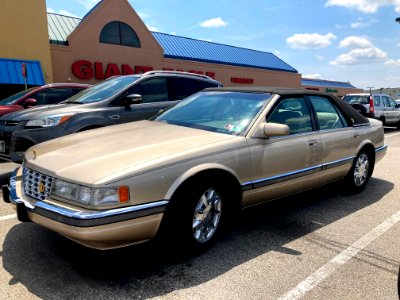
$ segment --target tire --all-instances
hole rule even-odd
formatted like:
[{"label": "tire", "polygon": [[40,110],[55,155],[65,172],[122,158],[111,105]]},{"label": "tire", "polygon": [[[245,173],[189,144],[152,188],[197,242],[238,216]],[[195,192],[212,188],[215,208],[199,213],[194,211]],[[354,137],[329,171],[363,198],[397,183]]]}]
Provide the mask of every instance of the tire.
[{"label": "tire", "polygon": [[184,249],[193,252],[202,252],[211,246],[220,234],[225,222],[227,216],[224,214],[228,212],[226,202],[228,194],[227,189],[216,180],[202,180],[186,185],[182,188],[174,195],[168,208],[162,225],[163,235],[163,239],[168,242],[172,240],[177,243],[182,245]]},{"label": "tire", "polygon": [[370,155],[367,151],[363,150],[356,157],[350,170],[344,180],[347,191],[351,193],[359,193],[364,189],[368,182],[372,174],[373,168],[374,168],[373,161]]}]

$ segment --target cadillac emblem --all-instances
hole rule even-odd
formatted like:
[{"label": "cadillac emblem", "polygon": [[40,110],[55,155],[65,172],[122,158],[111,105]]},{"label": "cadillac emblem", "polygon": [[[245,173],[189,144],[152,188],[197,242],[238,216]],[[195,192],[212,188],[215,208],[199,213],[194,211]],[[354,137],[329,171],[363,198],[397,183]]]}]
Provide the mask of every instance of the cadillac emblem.
[{"label": "cadillac emblem", "polygon": [[44,193],[45,191],[45,183],[44,182],[40,182],[38,185],[38,190],[40,193]]}]

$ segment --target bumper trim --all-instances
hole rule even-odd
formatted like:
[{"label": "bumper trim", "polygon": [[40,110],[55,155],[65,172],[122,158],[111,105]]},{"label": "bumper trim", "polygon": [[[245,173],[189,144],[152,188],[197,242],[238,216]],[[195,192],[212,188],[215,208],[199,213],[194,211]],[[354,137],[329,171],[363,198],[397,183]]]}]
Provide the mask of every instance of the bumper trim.
[{"label": "bumper trim", "polygon": [[33,204],[17,195],[16,186],[17,181],[21,178],[16,176],[16,172],[15,170],[10,178],[9,191],[10,191],[9,195],[10,202],[16,206],[18,214],[21,218],[20,221],[25,222],[30,220],[28,216],[31,213],[37,214],[61,223],[78,227],[88,227],[104,225],[124,221],[148,216],[164,212],[169,201],[163,200],[137,205],[100,211],[83,211],[75,210],[42,201],[38,201]]}]

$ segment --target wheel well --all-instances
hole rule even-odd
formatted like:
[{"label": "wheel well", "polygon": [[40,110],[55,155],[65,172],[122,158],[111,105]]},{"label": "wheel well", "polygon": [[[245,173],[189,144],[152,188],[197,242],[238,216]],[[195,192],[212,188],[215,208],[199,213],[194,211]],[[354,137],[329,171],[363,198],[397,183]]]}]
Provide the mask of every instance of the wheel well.
[{"label": "wheel well", "polygon": [[241,185],[235,177],[230,173],[224,170],[216,169],[211,169],[209,170],[202,171],[186,179],[178,188],[174,193],[172,197],[187,188],[199,182],[207,180],[216,181],[222,183],[228,193],[229,197],[232,201],[228,201],[229,209],[236,211],[240,210],[242,203],[242,189]]},{"label": "wheel well", "polygon": [[80,129],[77,131],[75,132],[80,132],[89,130],[99,128],[101,128],[105,126],[96,125],[92,125],[90,126],[84,127]]}]

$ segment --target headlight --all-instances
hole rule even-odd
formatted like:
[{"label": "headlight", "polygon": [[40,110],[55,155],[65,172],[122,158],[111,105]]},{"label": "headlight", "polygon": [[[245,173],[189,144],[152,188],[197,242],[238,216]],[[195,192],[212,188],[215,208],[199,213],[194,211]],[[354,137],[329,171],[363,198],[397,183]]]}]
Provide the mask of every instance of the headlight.
[{"label": "headlight", "polygon": [[26,127],[48,127],[55,126],[61,124],[69,119],[74,115],[71,114],[67,114],[69,115],[57,115],[51,116],[41,119],[37,119],[28,121],[26,125]]},{"label": "headlight", "polygon": [[82,186],[64,181],[59,179],[54,179],[51,194],[57,197],[62,198],[66,200],[78,203],[88,206],[106,206],[119,204],[124,203],[129,201],[129,188],[126,186],[115,187],[105,188],[93,188]]}]

